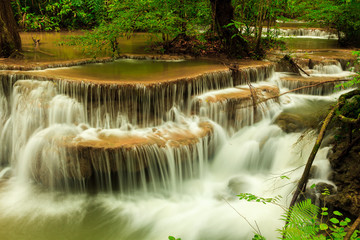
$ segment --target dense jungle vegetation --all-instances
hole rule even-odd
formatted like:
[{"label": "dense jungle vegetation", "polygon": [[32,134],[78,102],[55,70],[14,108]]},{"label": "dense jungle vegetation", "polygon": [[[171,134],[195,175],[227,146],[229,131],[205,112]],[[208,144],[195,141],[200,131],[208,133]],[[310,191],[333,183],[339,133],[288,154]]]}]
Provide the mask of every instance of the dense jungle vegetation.
[{"label": "dense jungle vegetation", "polygon": [[201,0],[197,1],[183,0],[143,0],[135,1],[125,0],[121,1],[109,0],[12,0],[11,4],[19,31],[55,31],[85,29],[94,31],[89,32],[78,42],[89,51],[98,51],[104,48],[108,48],[115,54],[121,52],[117,44],[117,36],[131,37],[133,33],[140,32],[152,33],[154,41],[159,43],[152,47],[160,52],[174,52],[195,55],[210,55],[221,52],[234,57],[248,57],[261,58],[267,49],[275,47],[278,41],[273,36],[277,33],[273,31],[265,31],[265,27],[277,28],[277,20],[286,21],[293,19],[309,22],[309,26],[318,26],[325,27],[337,33],[341,44],[351,46],[360,45],[360,4],[358,0],[320,0],[315,2],[308,0],[303,1],[297,0]]}]

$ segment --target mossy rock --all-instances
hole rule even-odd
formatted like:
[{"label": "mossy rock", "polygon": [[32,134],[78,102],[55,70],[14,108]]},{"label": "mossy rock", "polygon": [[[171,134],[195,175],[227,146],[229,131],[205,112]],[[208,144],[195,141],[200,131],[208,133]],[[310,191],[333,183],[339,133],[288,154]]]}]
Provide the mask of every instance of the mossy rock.
[{"label": "mossy rock", "polygon": [[283,113],[280,114],[275,121],[275,125],[276,124],[284,131],[288,133],[295,132],[299,132],[304,130],[304,129],[308,127],[308,124],[299,116],[295,114],[283,112]]}]

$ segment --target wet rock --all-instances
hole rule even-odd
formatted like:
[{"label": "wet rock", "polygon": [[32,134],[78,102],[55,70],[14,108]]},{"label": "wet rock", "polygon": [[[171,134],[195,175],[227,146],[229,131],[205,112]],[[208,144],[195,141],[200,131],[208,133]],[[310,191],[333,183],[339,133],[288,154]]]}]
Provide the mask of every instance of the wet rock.
[{"label": "wet rock", "polygon": [[281,72],[288,72],[295,73],[295,74],[300,76],[301,74],[299,69],[291,58],[287,57],[289,55],[287,55],[279,61],[276,66],[276,71]]},{"label": "wet rock", "polygon": [[317,183],[315,188],[316,192],[322,194],[320,193],[324,193],[327,189],[330,193],[330,195],[331,195],[336,193],[336,189],[334,185],[328,183],[322,182],[318,182],[320,183]]},{"label": "wet rock", "polygon": [[308,65],[309,69],[313,69],[315,65],[314,61],[311,59],[309,59],[309,61]]},{"label": "wet rock", "polygon": [[2,169],[0,172],[0,179],[10,179],[12,177],[13,173],[12,169],[8,167],[9,168]]},{"label": "wet rock", "polygon": [[246,183],[243,179],[239,177],[235,177],[235,178],[230,179],[227,186],[230,191],[234,194],[238,194],[243,192],[244,186]]},{"label": "wet rock", "polygon": [[324,196],[321,194],[325,192],[325,190],[329,191],[331,195],[336,193],[336,189],[334,185],[328,183],[322,182],[317,182],[314,188],[309,186],[307,188],[304,196],[300,197],[299,201],[301,201],[307,199],[311,199],[312,203],[313,203],[318,206],[323,206],[324,204]]},{"label": "wet rock", "polygon": [[360,213],[360,198],[357,192],[349,192],[345,194],[337,194],[328,196],[324,199],[327,205],[333,209],[339,209],[345,216],[349,217],[354,216],[354,217],[359,215]]},{"label": "wet rock", "polygon": [[[339,209],[342,213],[346,212],[353,216],[358,216],[360,213],[360,181],[359,177],[360,175],[360,143],[358,143],[351,149],[349,153],[344,156],[342,153],[347,149],[348,145],[348,138],[343,138],[334,144],[333,150],[329,157],[330,164],[334,172],[331,177],[331,180],[336,184],[338,192],[326,197],[325,200],[329,206]],[[355,138],[359,135],[359,131],[352,137]]]},{"label": "wet rock", "polygon": [[275,121],[275,125],[276,124],[284,131],[288,133],[295,132],[300,132],[304,130],[307,126],[307,124],[298,116],[294,114],[288,113],[284,113],[284,112],[280,114]]}]

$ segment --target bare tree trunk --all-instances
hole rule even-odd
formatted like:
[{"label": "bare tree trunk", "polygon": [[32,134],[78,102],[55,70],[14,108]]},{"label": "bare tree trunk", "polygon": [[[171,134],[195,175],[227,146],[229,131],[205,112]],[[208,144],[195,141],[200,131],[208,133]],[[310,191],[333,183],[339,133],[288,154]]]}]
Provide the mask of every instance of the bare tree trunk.
[{"label": "bare tree trunk", "polygon": [[0,3],[0,57],[8,57],[16,51],[22,50],[21,49],[21,40],[18,32],[17,31],[17,27],[13,12],[11,7],[10,0],[1,0]]},{"label": "bare tree trunk", "polygon": [[215,28],[218,34],[224,41],[225,49],[228,55],[233,56],[249,56],[249,48],[248,43],[245,39],[240,36],[240,32],[234,25],[226,27],[224,27],[233,22],[234,16],[234,10],[231,4],[231,0],[210,0],[213,16],[214,16]]},{"label": "bare tree trunk", "polygon": [[333,107],[331,111],[328,114],[324,121],[318,136],[314,145],[311,153],[309,157],[302,176],[300,179],[292,199],[290,205],[289,209],[290,209],[294,206],[297,199],[300,194],[305,192],[306,187],[310,172],[312,165],[313,162],[320,147],[326,131],[327,127],[329,124],[340,104],[338,103],[337,105]]}]

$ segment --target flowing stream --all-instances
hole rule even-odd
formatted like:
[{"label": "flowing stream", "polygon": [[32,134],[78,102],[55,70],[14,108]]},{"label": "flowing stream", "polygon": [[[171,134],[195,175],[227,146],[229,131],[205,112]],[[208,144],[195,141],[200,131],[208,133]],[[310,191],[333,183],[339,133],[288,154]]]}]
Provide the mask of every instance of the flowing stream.
[{"label": "flowing stream", "polygon": [[[114,85],[106,87],[78,82],[32,80],[16,76],[2,77],[0,87],[0,164],[0,240],[51,239],[161,240],[171,235],[187,240],[214,240],[251,239],[256,228],[269,239],[275,239],[279,234],[275,231],[284,224],[280,219],[283,210],[276,205],[240,201],[236,195],[240,193],[250,193],[264,197],[282,196],[280,204],[287,205],[313,145],[316,134],[310,133],[299,143],[301,132],[286,133],[275,123],[275,119],[283,112],[297,113],[305,121],[308,115],[302,113],[323,113],[338,97],[340,93],[326,92],[327,96],[292,94],[288,94],[275,101],[270,101],[254,109],[247,101],[248,85],[239,86],[228,72],[219,72],[177,84],[150,88],[135,82],[132,86]],[[276,73],[271,66],[266,69],[247,73],[257,91],[266,95],[272,88],[280,88],[280,92],[288,90],[280,79],[286,73]],[[327,179],[330,169],[327,159],[328,146],[323,146],[317,155],[315,163],[318,167],[309,183],[325,182],[332,184]],[[317,67],[313,73],[319,76],[341,76],[346,73],[337,64],[330,67]],[[235,102],[234,106],[244,103],[229,119],[229,115],[233,110],[231,101]],[[87,72],[87,65],[70,71]],[[137,60],[125,63],[136,69]],[[244,100],[235,99],[234,95],[241,96]],[[229,99],[217,102],[221,96]]]}]

